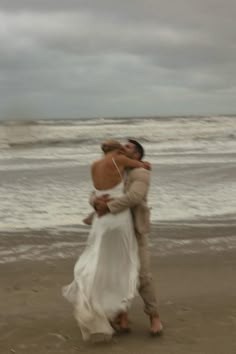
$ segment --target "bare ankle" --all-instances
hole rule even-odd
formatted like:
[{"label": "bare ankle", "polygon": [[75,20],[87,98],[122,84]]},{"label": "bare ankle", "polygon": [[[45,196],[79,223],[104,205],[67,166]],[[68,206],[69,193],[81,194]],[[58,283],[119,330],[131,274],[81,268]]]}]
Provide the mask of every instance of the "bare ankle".
[{"label": "bare ankle", "polygon": [[123,327],[128,327],[128,314],[124,312],[125,313],[121,313],[120,316],[120,326]]}]

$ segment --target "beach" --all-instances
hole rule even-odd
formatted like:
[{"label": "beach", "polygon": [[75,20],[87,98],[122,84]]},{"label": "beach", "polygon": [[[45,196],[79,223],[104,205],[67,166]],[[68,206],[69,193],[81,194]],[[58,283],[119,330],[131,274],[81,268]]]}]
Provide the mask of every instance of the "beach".
[{"label": "beach", "polygon": [[[0,296],[0,354],[39,354],[106,353],[217,354],[236,354],[235,332],[236,328],[236,217],[236,116],[192,117],[169,117],[56,120],[10,121],[0,121],[0,277],[1,281]],[[92,187],[89,165],[101,156],[100,143],[111,137],[125,143],[130,136],[143,143],[146,153],[145,159],[152,163],[151,183],[148,203],[150,207],[152,227],[149,239],[152,269],[164,331],[163,337],[153,338],[149,337],[149,321],[143,310],[143,304],[139,297],[135,298],[129,313],[132,332],[125,336],[114,336],[112,342],[101,345],[83,342],[70,305],[61,295],[61,288],[72,281],[74,264],[86,245],[89,227],[82,224],[83,218],[92,210],[88,202]]]},{"label": "beach", "polygon": [[[236,323],[236,304],[235,300],[236,288],[235,276],[236,272],[236,249],[230,247],[226,249],[211,249],[207,247],[192,253],[175,253],[163,256],[159,250],[158,243],[150,248],[152,259],[152,268],[159,304],[159,308],[164,327],[163,337],[151,338],[148,332],[149,324],[147,316],[143,312],[143,304],[138,296],[130,309],[130,325],[133,332],[124,336],[114,336],[112,343],[98,344],[86,343],[82,341],[80,331],[73,317],[72,308],[61,295],[61,287],[71,281],[74,264],[77,258],[74,253],[70,258],[65,248],[66,257],[46,258],[42,260],[21,260],[0,264],[1,283],[0,302],[0,311],[1,315],[0,326],[0,354],[15,353],[33,353],[37,354],[62,353],[126,353],[158,353],[169,354],[174,353],[213,354],[232,354],[236,352],[236,341],[235,337]],[[222,227],[211,225],[202,227],[192,226],[170,226],[166,227],[153,226],[150,240],[164,237],[172,239],[174,233],[178,233],[191,239],[210,237],[214,238],[219,234],[226,237],[236,233],[236,228],[232,225]],[[33,242],[41,235],[28,235],[28,243]],[[79,254],[83,249],[82,245],[75,251]],[[76,242],[76,235],[67,242]],[[49,245],[49,238],[45,238],[45,245]],[[15,238],[15,243],[21,242],[20,238]]]}]

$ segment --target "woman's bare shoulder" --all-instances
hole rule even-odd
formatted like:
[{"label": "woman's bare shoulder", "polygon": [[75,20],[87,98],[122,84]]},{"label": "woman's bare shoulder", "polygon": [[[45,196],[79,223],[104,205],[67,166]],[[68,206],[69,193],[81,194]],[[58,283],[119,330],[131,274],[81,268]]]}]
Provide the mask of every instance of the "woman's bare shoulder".
[{"label": "woman's bare shoulder", "polygon": [[104,166],[104,167],[110,164],[111,159],[108,159],[107,157],[103,157],[99,159],[94,161],[91,166],[92,169],[94,169],[98,167],[99,168],[100,166]]},{"label": "woman's bare shoulder", "polygon": [[94,161],[91,165],[91,169],[92,171],[96,170],[96,168],[100,165],[101,161],[99,160]]},{"label": "woman's bare shoulder", "polygon": [[101,163],[106,159],[103,157],[101,158],[100,158],[92,162],[92,165],[96,165]]}]

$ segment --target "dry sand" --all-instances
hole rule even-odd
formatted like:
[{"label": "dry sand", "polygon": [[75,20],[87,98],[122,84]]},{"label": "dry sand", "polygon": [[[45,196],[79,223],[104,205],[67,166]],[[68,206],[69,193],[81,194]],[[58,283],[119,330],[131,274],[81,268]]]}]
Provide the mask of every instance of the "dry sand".
[{"label": "dry sand", "polygon": [[151,338],[148,334],[148,318],[143,312],[141,298],[135,299],[130,314],[132,332],[128,335],[115,337],[111,344],[89,344],[82,341],[80,332],[73,317],[71,306],[61,296],[61,286],[71,281],[75,258],[38,261],[23,261],[4,264],[0,264],[1,289],[0,296],[0,353],[35,354],[109,353],[150,354],[154,353],[171,354],[236,354],[236,251],[231,250],[212,254],[175,255],[163,257],[156,256],[152,258],[152,267],[158,295],[160,312],[164,326],[164,335],[159,338]]}]

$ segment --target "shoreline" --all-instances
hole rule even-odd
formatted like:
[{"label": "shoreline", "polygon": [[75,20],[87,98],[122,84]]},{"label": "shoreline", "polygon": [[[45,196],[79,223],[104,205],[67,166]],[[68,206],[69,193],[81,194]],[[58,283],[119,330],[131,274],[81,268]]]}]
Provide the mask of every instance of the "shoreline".
[{"label": "shoreline", "polygon": [[[218,224],[206,222],[204,223],[174,224],[168,223],[152,224],[151,232],[149,239],[150,251],[153,257],[163,258],[167,256],[201,254],[217,254],[220,252],[236,251],[236,224],[233,222],[226,223],[218,222]],[[0,232],[0,264],[22,261],[44,261],[75,258],[81,253],[85,246],[90,227],[86,226],[70,225],[72,226],[59,230],[51,228],[40,230],[22,230],[19,232]]]}]

